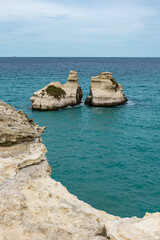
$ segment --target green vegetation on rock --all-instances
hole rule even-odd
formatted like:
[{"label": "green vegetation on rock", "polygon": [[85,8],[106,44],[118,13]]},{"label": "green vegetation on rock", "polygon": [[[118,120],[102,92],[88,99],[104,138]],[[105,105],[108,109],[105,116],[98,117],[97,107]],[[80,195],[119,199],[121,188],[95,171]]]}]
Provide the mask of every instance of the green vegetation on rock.
[{"label": "green vegetation on rock", "polygon": [[5,147],[9,147],[13,145],[13,143],[9,141],[7,141],[3,143],[0,143],[0,146]]},{"label": "green vegetation on rock", "polygon": [[65,92],[62,88],[58,87],[53,86],[55,85],[51,85],[47,87],[46,90],[47,94],[51,96],[52,96],[58,100],[62,97],[65,97],[66,93]]}]

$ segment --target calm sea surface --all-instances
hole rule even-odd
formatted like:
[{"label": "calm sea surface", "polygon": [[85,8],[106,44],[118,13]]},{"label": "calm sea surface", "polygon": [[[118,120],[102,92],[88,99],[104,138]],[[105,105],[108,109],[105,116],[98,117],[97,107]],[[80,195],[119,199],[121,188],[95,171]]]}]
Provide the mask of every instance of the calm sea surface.
[{"label": "calm sea surface", "polygon": [[[52,177],[65,185],[70,192],[78,196],[78,198],[87,202],[97,208],[122,217],[135,215],[139,216],[143,216],[146,211],[151,212],[160,211],[160,58],[0,58],[0,99],[12,105],[18,109],[22,109],[41,126],[48,126],[43,136],[43,140],[48,150],[47,157],[53,169]],[[126,95],[129,100],[127,104],[118,107],[110,108],[101,108],[87,107],[82,104],[77,107],[64,109],[59,111],[45,112],[32,111],[31,106],[30,98],[32,94],[52,81],[66,82],[70,69],[78,71],[79,81],[84,93],[83,101],[89,92],[91,76],[97,75],[99,72],[110,71],[114,73],[115,80],[122,84]]]}]

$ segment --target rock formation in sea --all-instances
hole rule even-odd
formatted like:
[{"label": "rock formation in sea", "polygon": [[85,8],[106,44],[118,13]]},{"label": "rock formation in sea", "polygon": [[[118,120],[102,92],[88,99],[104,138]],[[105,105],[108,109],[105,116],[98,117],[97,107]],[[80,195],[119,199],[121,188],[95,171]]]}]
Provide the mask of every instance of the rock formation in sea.
[{"label": "rock formation in sea", "polygon": [[66,188],[59,182],[57,182],[50,177],[51,172],[51,168],[45,155],[47,151],[42,141],[41,136],[45,128],[40,127],[28,118],[26,114],[1,101],[0,102],[0,240],[79,240],[103,240],[107,239],[114,240],[159,240],[160,234],[160,213],[147,214],[141,219],[136,217],[130,218],[120,218],[95,209],[68,192]]},{"label": "rock formation in sea", "polygon": [[76,71],[70,71],[70,72],[67,83],[63,85],[59,82],[51,82],[51,83],[40,90],[34,93],[32,97],[30,99],[32,103],[32,108],[36,110],[43,110],[41,111],[50,110],[55,110],[67,107],[68,106],[74,106],[80,104],[83,94],[82,90],[78,82],[78,76]]},{"label": "rock formation in sea", "polygon": [[116,106],[124,103],[128,100],[127,99],[124,94],[122,88],[123,90],[122,85],[117,83],[112,76],[112,73],[108,72],[102,72],[104,73],[100,73],[98,76],[94,77],[91,78],[90,93],[88,97],[86,98],[85,103],[86,105],[107,107]]}]

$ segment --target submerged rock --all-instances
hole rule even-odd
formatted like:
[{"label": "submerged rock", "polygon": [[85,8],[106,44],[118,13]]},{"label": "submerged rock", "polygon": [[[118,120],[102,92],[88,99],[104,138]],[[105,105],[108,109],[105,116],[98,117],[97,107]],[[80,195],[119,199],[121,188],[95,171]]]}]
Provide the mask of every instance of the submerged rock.
[{"label": "submerged rock", "polygon": [[[78,240],[101,240],[105,239],[116,240],[159,240],[160,232],[160,213],[148,214],[142,219],[136,217],[123,219],[92,208],[91,206],[77,199],[77,197],[69,193],[65,187],[60,183],[50,178],[51,169],[46,158],[45,154],[47,150],[41,140],[40,135],[44,129],[40,127],[31,120],[21,111],[17,111],[12,107],[0,101],[0,113],[3,112],[0,116],[0,129],[3,129],[0,136],[3,136],[3,144],[0,145],[0,240]],[[14,143],[10,146],[5,144],[8,140],[8,135],[11,140],[15,133]]]},{"label": "submerged rock", "polygon": [[108,72],[104,72],[95,77],[92,77],[91,82],[90,89],[90,93],[88,97],[86,98],[85,103],[86,105],[97,106],[107,107],[116,106],[124,103],[128,100],[127,99],[124,94],[122,89],[123,89],[122,85],[117,83],[112,76],[112,73]]},{"label": "submerged rock", "polygon": [[41,111],[48,110],[55,110],[67,107],[68,106],[74,106],[80,104],[83,94],[82,90],[78,82],[78,76],[76,71],[70,71],[70,72],[67,83],[63,85],[59,82],[51,82],[51,83],[40,90],[34,93],[32,97],[30,99],[32,103],[32,108],[36,110],[43,110]]}]

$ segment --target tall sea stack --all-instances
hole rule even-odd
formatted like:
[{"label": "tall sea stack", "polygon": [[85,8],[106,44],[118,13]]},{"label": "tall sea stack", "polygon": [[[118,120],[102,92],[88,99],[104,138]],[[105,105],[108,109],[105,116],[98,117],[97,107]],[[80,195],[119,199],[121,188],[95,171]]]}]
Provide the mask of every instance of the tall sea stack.
[{"label": "tall sea stack", "polygon": [[37,110],[43,111],[50,110],[56,110],[70,106],[75,106],[81,103],[81,101],[83,94],[82,90],[78,82],[78,76],[76,71],[71,70],[68,79],[67,83],[63,85],[59,82],[51,82],[51,83],[40,90],[34,93],[32,97],[30,99],[32,103],[32,109]]},{"label": "tall sea stack", "polygon": [[112,73],[108,72],[104,72],[95,77],[92,77],[91,82],[90,89],[90,93],[88,97],[86,98],[85,103],[87,105],[101,107],[110,107],[119,105],[124,103],[128,100],[127,99],[124,94],[123,91],[122,85],[117,83],[112,76]]}]

